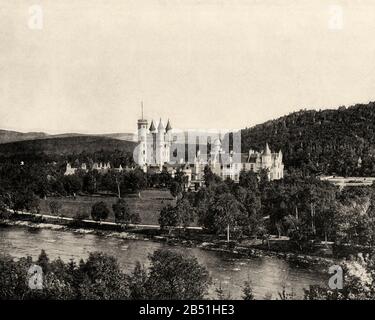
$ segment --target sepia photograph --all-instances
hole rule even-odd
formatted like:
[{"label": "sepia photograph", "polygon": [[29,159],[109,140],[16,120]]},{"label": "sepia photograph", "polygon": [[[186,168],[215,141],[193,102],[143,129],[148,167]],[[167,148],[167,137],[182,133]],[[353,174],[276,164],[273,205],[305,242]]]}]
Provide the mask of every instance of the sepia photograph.
[{"label": "sepia photograph", "polygon": [[120,300],[130,310],[143,319],[214,315],[236,316],[257,300],[375,300],[375,41],[375,2],[366,0],[0,0],[0,300],[65,300]]}]

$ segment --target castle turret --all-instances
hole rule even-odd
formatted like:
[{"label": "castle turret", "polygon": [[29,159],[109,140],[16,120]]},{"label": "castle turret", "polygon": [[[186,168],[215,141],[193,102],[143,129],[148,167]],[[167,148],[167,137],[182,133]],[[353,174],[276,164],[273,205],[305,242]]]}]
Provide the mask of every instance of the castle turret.
[{"label": "castle turret", "polygon": [[156,133],[157,131],[155,125],[154,126],[154,121],[152,120],[151,124],[149,129],[150,133]]},{"label": "castle turret", "polygon": [[214,144],[213,148],[212,153],[217,154],[220,152],[222,144],[221,145],[221,141],[218,137],[214,142]]},{"label": "castle turret", "polygon": [[158,124],[158,129],[159,133],[164,133],[165,131],[164,125],[163,124],[161,119],[160,117],[159,126]]},{"label": "castle turret", "polygon": [[165,162],[170,162],[170,151],[172,143],[172,127],[170,123],[170,121],[168,118],[167,124],[165,130],[166,130],[165,139]]},{"label": "castle turret", "polygon": [[165,150],[166,146],[165,139],[165,129],[161,119],[161,117],[158,126],[158,131],[156,134],[156,164],[157,164],[161,166],[164,164],[165,160]]},{"label": "castle turret", "polygon": [[150,164],[155,164],[156,162],[156,136],[157,130],[155,126],[153,119],[152,121],[149,130],[151,134],[151,147],[150,154],[151,152]]},{"label": "castle turret", "polygon": [[263,153],[262,154],[262,164],[263,168],[270,168],[272,164],[272,156],[271,151],[269,147],[268,143],[266,143],[266,147]]},{"label": "castle turret", "polygon": [[166,129],[165,129],[167,133],[172,130],[171,123],[170,125],[170,121],[169,118],[166,126]]},{"label": "castle turret", "polygon": [[143,166],[147,163],[147,137],[148,121],[145,119],[143,119],[143,114],[141,119],[138,120],[138,144],[139,142],[138,149],[138,165],[142,167]]}]

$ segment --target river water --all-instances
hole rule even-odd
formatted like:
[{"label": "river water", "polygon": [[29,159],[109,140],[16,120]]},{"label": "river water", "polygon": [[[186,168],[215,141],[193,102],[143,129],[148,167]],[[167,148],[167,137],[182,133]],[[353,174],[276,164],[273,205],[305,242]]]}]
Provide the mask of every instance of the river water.
[{"label": "river water", "polygon": [[[241,298],[243,282],[247,280],[251,281],[255,297],[260,300],[271,294],[273,299],[278,298],[278,294],[284,286],[288,292],[294,291],[296,298],[303,298],[303,289],[312,284],[323,284],[328,282],[329,274],[323,274],[317,270],[301,267],[276,257],[240,258],[232,254],[204,250],[197,248],[189,248],[172,246],[172,250],[179,250],[185,254],[194,255],[200,263],[206,266],[212,279],[212,283],[208,293],[208,298],[216,298],[215,288],[219,287],[220,283],[226,293],[230,292],[232,298],[237,299]],[[124,271],[129,272],[133,270],[136,260],[148,267],[148,256],[157,249],[168,245],[156,242],[139,240],[126,240],[90,234],[81,234],[68,231],[57,231],[45,229],[31,229],[19,227],[0,227],[0,250],[17,258],[29,255],[35,259],[43,248],[51,259],[59,257],[65,261],[84,259],[88,257],[89,252],[101,251],[116,257]]]}]

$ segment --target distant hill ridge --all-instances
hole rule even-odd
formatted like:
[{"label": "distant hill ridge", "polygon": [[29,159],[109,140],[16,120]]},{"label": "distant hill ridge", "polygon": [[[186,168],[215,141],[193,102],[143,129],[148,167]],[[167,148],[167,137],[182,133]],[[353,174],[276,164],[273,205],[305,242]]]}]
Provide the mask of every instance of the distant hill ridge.
[{"label": "distant hill ridge", "polygon": [[26,140],[30,140],[35,139],[44,138],[48,136],[46,133],[40,132],[29,132],[25,133],[14,131],[8,130],[4,130],[0,129],[0,143],[5,143],[17,141]]},{"label": "distant hill ridge", "polygon": [[97,136],[108,137],[116,139],[130,141],[134,141],[135,137],[134,133],[121,133],[99,134],[91,134],[73,133],[53,134],[49,134],[42,132],[26,132],[26,133],[9,130],[0,129],[0,144],[19,141],[40,139],[53,138],[69,137],[86,136]]}]

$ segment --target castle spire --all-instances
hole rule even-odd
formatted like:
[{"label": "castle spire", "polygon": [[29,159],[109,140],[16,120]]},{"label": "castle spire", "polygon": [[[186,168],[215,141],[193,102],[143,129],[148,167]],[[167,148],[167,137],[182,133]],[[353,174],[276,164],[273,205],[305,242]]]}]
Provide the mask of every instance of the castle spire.
[{"label": "castle spire", "polygon": [[172,129],[169,118],[166,126],[166,132],[170,131]]},{"label": "castle spire", "polygon": [[149,130],[151,132],[155,132],[156,130],[156,128],[154,124],[154,121],[152,120]]},{"label": "castle spire", "polygon": [[270,155],[271,153],[268,143],[266,143],[266,148],[264,152],[264,155]]},{"label": "castle spire", "polygon": [[160,119],[158,127],[158,130],[159,132],[164,131],[164,126],[162,122],[161,117]]}]

